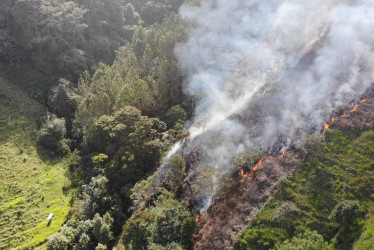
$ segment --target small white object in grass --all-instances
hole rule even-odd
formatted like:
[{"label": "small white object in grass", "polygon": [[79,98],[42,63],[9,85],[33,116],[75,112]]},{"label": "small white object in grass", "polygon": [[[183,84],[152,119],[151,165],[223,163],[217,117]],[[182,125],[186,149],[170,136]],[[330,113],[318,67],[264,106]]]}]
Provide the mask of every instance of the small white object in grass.
[{"label": "small white object in grass", "polygon": [[47,219],[47,221],[49,221],[53,218],[54,214],[55,213],[50,213]]}]

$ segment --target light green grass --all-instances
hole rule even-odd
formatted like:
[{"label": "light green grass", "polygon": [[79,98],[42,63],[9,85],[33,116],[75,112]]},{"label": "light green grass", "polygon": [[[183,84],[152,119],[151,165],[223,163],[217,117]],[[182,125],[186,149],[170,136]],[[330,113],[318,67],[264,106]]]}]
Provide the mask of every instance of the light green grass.
[{"label": "light green grass", "polygon": [[[44,242],[48,236],[58,231],[66,219],[70,208],[71,194],[62,190],[68,183],[65,175],[68,158],[52,161],[45,157],[41,157],[36,145],[37,133],[36,121],[43,115],[45,108],[37,103],[25,94],[18,88],[8,83],[0,77],[0,204],[0,249],[17,248],[21,249],[32,248]],[[56,214],[48,226],[46,219],[50,212]]]}]

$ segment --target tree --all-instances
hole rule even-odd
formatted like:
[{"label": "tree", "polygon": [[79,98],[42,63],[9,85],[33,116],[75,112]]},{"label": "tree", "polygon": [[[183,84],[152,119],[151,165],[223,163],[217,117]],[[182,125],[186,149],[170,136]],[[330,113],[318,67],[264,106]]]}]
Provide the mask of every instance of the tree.
[{"label": "tree", "polygon": [[171,107],[166,114],[164,119],[169,128],[173,127],[178,123],[180,123],[184,124],[187,118],[187,115],[185,111],[180,105],[176,105],[176,106]]},{"label": "tree", "polygon": [[69,242],[67,238],[62,234],[61,233],[58,233],[54,234],[49,238],[48,243],[47,249],[50,250],[67,250],[68,248]]},{"label": "tree", "polygon": [[166,181],[171,191],[177,194],[183,182],[183,180],[185,173],[186,168],[185,163],[183,157],[179,156],[177,156],[170,159],[170,169],[166,177]]},{"label": "tree", "polygon": [[70,82],[64,79],[60,79],[59,85],[54,88],[52,88],[49,95],[47,104],[51,111],[55,114],[60,118],[64,118],[71,123],[74,117],[75,110],[76,110],[79,97],[75,92],[74,88]]},{"label": "tree", "polygon": [[59,119],[52,114],[42,126],[39,133],[38,143],[43,147],[53,152],[58,155],[64,155],[70,151],[68,144],[68,140],[66,140],[66,130],[65,119]]},{"label": "tree", "polygon": [[332,212],[331,211],[330,218],[332,219],[339,224],[344,227],[348,227],[353,224],[354,224],[356,220],[360,215],[360,204],[356,201],[348,200],[344,200],[336,205]]},{"label": "tree", "polygon": [[149,227],[148,225],[151,219],[150,214],[148,210],[143,211],[137,210],[132,216],[126,223],[123,229],[122,237],[124,245],[131,249],[147,249],[149,242]]},{"label": "tree", "polygon": [[113,219],[108,212],[102,217],[98,214],[96,214],[92,221],[93,225],[93,234],[99,243],[103,244],[104,245],[109,245],[112,241],[114,238],[113,231],[112,233],[111,228],[113,223]]},{"label": "tree", "polygon": [[190,242],[196,223],[190,212],[188,210],[182,203],[174,199],[173,195],[166,191],[159,197],[160,198],[156,201],[156,205],[151,211],[154,221],[150,227],[152,239],[153,242],[161,245],[165,246],[173,242],[188,244]]}]

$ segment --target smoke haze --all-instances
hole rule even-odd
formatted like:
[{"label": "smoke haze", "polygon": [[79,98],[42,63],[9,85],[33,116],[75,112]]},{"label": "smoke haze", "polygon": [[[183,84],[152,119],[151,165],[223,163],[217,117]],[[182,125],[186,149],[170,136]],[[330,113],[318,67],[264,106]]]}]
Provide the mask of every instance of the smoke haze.
[{"label": "smoke haze", "polygon": [[[374,11],[374,3],[370,0],[314,0],[310,1],[298,0],[207,0],[199,7],[182,6],[181,12],[184,18],[195,23],[186,42],[177,46],[176,51],[181,67],[187,76],[186,88],[195,93],[199,99],[194,118],[189,128],[191,139],[187,146],[187,151],[197,150],[201,156],[199,164],[212,172],[212,189],[216,191],[220,175],[231,171],[233,158],[243,152],[256,148],[262,151],[281,152],[292,146],[298,146],[307,135],[313,133],[320,133],[323,122],[328,120],[333,112],[358,100],[372,86],[374,67],[374,20],[371,15]],[[206,193],[201,193],[201,199],[205,201],[202,209],[206,209],[211,199]],[[196,169],[191,171],[190,176],[196,173]]]}]

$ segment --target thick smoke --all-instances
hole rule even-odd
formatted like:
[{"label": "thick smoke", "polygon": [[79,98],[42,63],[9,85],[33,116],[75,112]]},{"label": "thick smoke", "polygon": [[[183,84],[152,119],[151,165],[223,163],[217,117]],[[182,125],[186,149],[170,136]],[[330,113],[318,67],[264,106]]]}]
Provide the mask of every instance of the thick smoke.
[{"label": "thick smoke", "polygon": [[[192,90],[200,98],[190,128],[191,138],[185,150],[190,151],[197,150],[200,155],[199,164],[212,172],[212,187],[215,191],[220,174],[231,171],[233,158],[239,154],[256,147],[263,152],[281,152],[292,146],[298,146],[307,135],[313,133],[320,133],[323,122],[329,119],[333,112],[359,99],[372,85],[374,77],[374,20],[371,15],[374,11],[374,2],[370,0],[267,0],[207,0],[199,7],[182,6],[181,13],[185,18],[195,23],[187,41],[177,46],[176,51],[181,67],[187,76],[186,89]],[[211,198],[202,191],[201,198],[205,201],[205,209]],[[197,172],[191,169],[190,177]]]}]

